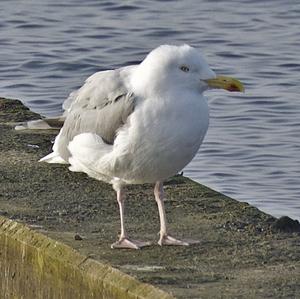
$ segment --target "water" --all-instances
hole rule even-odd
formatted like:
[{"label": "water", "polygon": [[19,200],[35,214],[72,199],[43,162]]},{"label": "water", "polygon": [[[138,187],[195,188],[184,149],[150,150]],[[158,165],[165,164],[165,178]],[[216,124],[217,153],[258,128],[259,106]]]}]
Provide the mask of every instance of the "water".
[{"label": "water", "polygon": [[1,0],[0,5],[0,52],[1,96],[20,98],[33,110],[48,116],[61,114],[61,103],[73,89],[79,87],[87,76],[96,71],[117,67],[141,61],[149,50],[163,43],[188,43],[202,50],[213,69],[220,74],[231,75],[242,80],[246,86],[246,94],[235,94],[218,91],[208,92],[211,114],[210,129],[200,152],[185,170],[185,174],[198,181],[237,199],[248,202],[275,216],[287,215],[300,219],[300,102],[299,94],[300,52],[300,1],[236,1],[232,0],[214,1],[144,1],[50,0]]}]

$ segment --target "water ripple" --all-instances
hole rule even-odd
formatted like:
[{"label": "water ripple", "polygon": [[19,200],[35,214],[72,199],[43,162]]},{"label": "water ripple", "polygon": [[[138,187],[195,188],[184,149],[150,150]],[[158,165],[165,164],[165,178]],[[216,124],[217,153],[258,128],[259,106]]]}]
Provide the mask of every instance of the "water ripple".
[{"label": "water ripple", "polygon": [[34,111],[51,116],[61,113],[61,103],[74,88],[78,88],[86,77],[96,71],[139,63],[150,49],[164,43],[188,43],[202,49],[216,73],[238,77],[246,83],[246,94],[236,95],[213,90],[208,96],[211,113],[210,127],[205,142],[194,160],[185,170],[185,174],[235,198],[247,201],[277,216],[285,214],[300,219],[300,110],[299,91],[300,54],[299,50],[300,2],[273,1],[267,9],[265,1],[251,0],[240,1],[232,0],[208,1],[183,1],[126,1],[68,0],[61,2],[47,0],[16,1],[2,1],[0,13],[1,45],[0,66],[1,78],[0,82],[1,96],[20,98]]}]

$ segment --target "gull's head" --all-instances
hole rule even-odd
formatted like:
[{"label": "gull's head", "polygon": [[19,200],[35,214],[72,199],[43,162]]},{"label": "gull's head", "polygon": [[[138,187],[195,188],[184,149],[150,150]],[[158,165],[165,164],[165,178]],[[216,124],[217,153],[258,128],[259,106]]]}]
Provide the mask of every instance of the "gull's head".
[{"label": "gull's head", "polygon": [[231,91],[244,91],[243,86],[238,80],[223,76],[218,77],[215,73],[209,66],[202,54],[194,48],[186,44],[181,46],[167,45],[162,45],[150,52],[137,68],[135,76],[133,76],[133,84],[139,89],[160,92],[167,92],[175,87],[182,90],[188,90],[202,93],[204,91],[210,88],[222,88]]}]

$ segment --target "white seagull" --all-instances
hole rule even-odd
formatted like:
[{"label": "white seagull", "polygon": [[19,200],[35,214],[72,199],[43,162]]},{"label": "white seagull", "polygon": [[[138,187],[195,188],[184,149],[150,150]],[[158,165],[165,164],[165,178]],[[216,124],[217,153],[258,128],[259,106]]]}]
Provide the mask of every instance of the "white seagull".
[{"label": "white seagull", "polygon": [[129,239],[124,224],[124,203],[125,197],[123,186],[129,184],[155,183],[154,193],[158,208],[160,220],[160,230],[159,245],[188,245],[194,242],[176,239],[168,234],[164,202],[163,181],[179,172],[193,159],[199,148],[207,131],[209,122],[209,111],[207,101],[202,92],[210,88],[221,88],[231,91],[244,91],[244,87],[238,80],[223,76],[216,76],[200,53],[194,48],[186,44],[181,46],[163,45],[150,52],[140,64],[117,69],[98,72],[89,77],[80,89],[72,93],[64,103],[66,118],[64,124],[55,140],[53,152],[39,160],[50,163],[69,163],[71,171],[83,172],[96,179],[110,183],[116,192],[120,211],[121,233],[118,241],[111,245],[112,248],[129,248],[138,249],[151,243]]}]

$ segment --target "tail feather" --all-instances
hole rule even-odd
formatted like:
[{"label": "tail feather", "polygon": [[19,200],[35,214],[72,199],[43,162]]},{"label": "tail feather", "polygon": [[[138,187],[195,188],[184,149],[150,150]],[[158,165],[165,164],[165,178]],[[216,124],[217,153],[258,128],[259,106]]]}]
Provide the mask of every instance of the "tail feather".
[{"label": "tail feather", "polygon": [[61,158],[57,152],[53,152],[44,157],[39,160],[39,162],[54,163],[65,164],[69,164],[68,162]]},{"label": "tail feather", "polygon": [[61,117],[51,118],[46,118],[24,122],[19,123],[15,126],[15,130],[43,130],[56,129],[60,129],[63,125],[65,118],[64,116],[59,116]]}]

